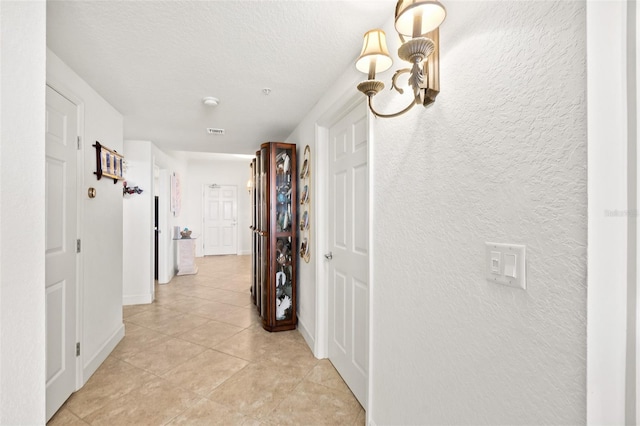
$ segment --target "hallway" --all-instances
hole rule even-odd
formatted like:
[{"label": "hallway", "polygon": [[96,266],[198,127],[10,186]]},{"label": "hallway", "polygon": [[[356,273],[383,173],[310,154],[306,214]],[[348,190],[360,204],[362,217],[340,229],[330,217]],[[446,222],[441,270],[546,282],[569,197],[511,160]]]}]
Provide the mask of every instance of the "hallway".
[{"label": "hallway", "polygon": [[176,276],[168,285],[156,285],[156,301],[150,305],[125,306],[123,311],[126,335],[113,352],[79,392],[74,393],[48,424],[53,425],[197,424],[252,425],[302,424],[365,425],[365,413],[328,360],[316,360],[298,331],[271,333],[264,331],[250,296],[250,256],[211,256],[197,259],[199,271],[197,275]]}]

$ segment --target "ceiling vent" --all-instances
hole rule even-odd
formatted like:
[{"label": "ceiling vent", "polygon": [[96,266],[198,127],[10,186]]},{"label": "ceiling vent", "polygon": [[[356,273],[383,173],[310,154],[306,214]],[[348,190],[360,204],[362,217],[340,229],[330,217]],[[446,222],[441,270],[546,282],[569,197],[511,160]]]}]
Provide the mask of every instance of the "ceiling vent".
[{"label": "ceiling vent", "polygon": [[216,128],[207,128],[207,132],[208,134],[217,135],[223,135],[225,134],[225,130],[224,129]]}]

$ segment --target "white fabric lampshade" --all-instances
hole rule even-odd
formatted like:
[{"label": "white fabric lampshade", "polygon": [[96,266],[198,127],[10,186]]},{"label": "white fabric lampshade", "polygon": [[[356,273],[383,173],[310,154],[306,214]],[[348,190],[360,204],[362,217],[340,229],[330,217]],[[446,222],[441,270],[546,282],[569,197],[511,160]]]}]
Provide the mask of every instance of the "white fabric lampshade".
[{"label": "white fabric lampshade", "polygon": [[384,71],[390,68],[393,62],[386,46],[386,35],[384,31],[379,29],[373,29],[364,34],[364,38],[362,51],[356,62],[356,68],[363,73],[368,74],[370,70],[371,61],[375,61],[375,73]]},{"label": "white fabric lampshade", "polygon": [[[395,28],[398,33],[406,37],[414,37],[421,36],[439,27],[446,17],[446,11],[443,5],[437,0],[399,0],[396,6]],[[419,25],[414,32],[414,25]]]}]

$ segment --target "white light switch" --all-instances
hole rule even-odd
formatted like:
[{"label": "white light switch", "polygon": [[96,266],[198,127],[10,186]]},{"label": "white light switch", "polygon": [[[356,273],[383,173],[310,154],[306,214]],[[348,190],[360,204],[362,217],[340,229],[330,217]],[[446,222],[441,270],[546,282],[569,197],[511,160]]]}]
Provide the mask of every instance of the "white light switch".
[{"label": "white light switch", "polygon": [[492,251],[491,254],[491,262],[490,269],[491,267],[491,272],[495,274],[500,274],[500,267],[501,253],[498,251]]},{"label": "white light switch", "polygon": [[526,289],[526,262],[525,260],[526,246],[522,245],[497,243],[491,243],[487,242],[485,245],[486,271],[486,277],[488,281],[495,283],[519,288]]},{"label": "white light switch", "polygon": [[507,277],[516,278],[516,255],[514,254],[509,254],[505,253],[504,256],[504,275]]}]

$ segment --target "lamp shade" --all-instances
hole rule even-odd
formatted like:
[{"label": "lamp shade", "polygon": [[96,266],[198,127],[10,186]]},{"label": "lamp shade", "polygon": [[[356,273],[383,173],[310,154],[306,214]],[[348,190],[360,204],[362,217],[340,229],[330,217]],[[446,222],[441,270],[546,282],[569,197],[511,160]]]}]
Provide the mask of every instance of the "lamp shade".
[{"label": "lamp shade", "polygon": [[443,5],[437,0],[399,0],[396,6],[395,25],[397,32],[406,37],[417,37],[425,34],[439,27],[446,17],[446,11]]},{"label": "lamp shade", "polygon": [[364,34],[364,38],[362,51],[356,62],[356,68],[362,72],[368,74],[372,71],[375,73],[384,71],[388,69],[392,66],[392,60],[386,45],[386,35],[384,31],[380,29],[373,29]]}]

